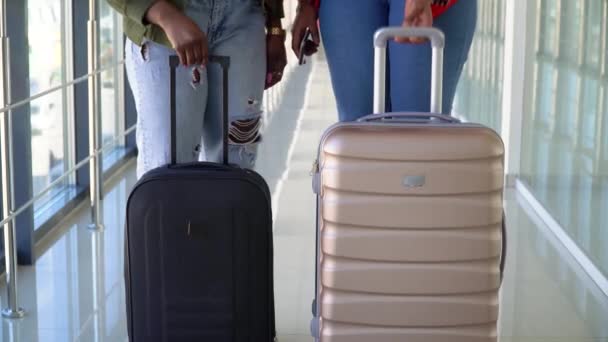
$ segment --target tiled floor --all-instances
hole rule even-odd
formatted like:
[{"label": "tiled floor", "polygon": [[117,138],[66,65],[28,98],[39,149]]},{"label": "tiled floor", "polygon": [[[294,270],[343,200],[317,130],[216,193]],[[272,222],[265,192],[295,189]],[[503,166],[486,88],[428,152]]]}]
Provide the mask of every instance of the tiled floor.
[{"label": "tiled floor", "polygon": [[[86,208],[65,220],[63,232],[56,241],[50,241],[34,267],[19,268],[20,302],[28,312],[27,318],[17,321],[2,320],[3,341],[51,342],[78,341],[125,341],[124,286],[122,277],[124,204],[130,187],[134,182],[134,170],[131,164],[119,179],[110,186],[105,201],[104,213],[106,228],[105,232],[92,232],[87,229],[88,215]],[[336,118],[326,64],[320,55],[314,62],[298,68],[291,73],[282,99],[272,99],[274,108],[269,118],[266,137],[261,152],[259,171],[267,178],[274,195],[277,324],[281,342],[309,342],[310,301],[313,294],[314,240],[314,200],[311,189],[309,172],[320,133]],[[575,262],[515,193],[509,192],[507,198],[509,239],[507,267],[501,301],[500,335],[503,342],[545,342],[608,341],[608,300],[594,285]]]}]

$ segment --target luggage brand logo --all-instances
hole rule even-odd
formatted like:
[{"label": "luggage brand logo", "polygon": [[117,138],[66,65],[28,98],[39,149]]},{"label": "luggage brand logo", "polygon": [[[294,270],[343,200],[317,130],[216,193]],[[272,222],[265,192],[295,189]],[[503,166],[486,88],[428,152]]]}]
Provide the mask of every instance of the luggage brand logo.
[{"label": "luggage brand logo", "polygon": [[405,176],[402,181],[402,185],[407,188],[415,188],[424,186],[426,182],[426,177],[423,175],[415,175],[411,176]]}]

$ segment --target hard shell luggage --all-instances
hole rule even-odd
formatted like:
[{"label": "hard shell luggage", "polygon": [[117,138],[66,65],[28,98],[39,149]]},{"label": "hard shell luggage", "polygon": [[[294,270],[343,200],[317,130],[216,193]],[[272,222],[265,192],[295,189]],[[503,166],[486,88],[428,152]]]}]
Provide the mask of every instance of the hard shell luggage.
[{"label": "hard shell luggage", "polygon": [[339,123],[329,128],[322,137],[313,173],[313,187],[317,195],[317,230],[316,289],[311,330],[317,342],[487,342],[496,341],[499,298],[505,247],[503,204],[503,162],[504,148],[501,138],[491,129],[478,124],[464,123],[450,116],[428,113],[384,113],[386,41],[396,36],[421,36],[429,38],[433,47],[432,113],[441,113],[442,65],[444,38],[440,30],[429,28],[383,28],[375,34],[374,113],[355,122]]},{"label": "hard shell luggage", "polygon": [[227,160],[228,84],[229,57],[216,56],[209,59],[212,64],[218,63],[223,68],[223,85],[224,163],[199,162],[186,164],[176,164],[176,69],[179,63],[177,56],[171,58],[171,111],[171,164],[150,171],[139,180],[129,197],[127,207],[125,246],[125,274],[128,332],[131,342],[180,341],[270,342],[276,339],[273,285],[273,250],[271,206],[269,189],[263,178],[255,172],[230,165]]}]

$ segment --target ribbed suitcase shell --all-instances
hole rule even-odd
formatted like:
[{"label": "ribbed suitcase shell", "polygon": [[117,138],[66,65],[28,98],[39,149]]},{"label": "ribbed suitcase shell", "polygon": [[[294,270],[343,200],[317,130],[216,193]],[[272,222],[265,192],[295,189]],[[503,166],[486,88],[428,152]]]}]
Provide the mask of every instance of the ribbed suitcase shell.
[{"label": "ribbed suitcase shell", "polygon": [[481,125],[458,123],[340,123],[330,128],[322,138],[314,181],[319,196],[318,213],[317,308],[320,315],[318,338],[323,342],[364,341],[485,342],[496,341],[498,312],[498,293],[501,281],[503,167],[504,147],[501,139],[494,131]]}]

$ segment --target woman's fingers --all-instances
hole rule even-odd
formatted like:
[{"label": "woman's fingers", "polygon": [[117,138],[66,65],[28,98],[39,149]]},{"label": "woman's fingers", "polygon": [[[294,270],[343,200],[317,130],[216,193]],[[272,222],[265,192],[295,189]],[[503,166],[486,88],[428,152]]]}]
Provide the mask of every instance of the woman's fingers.
[{"label": "woman's fingers", "polygon": [[[404,13],[404,17],[402,25],[404,27],[431,27],[433,22],[431,4],[431,0],[405,0]],[[414,37],[399,37],[394,40],[399,43],[422,43],[426,41],[426,38]]]},{"label": "woman's fingers", "polygon": [[186,47],[185,55],[186,53],[186,66],[190,66],[195,64],[195,59],[194,50],[192,45],[190,45]]},{"label": "woman's fingers", "polygon": [[313,40],[313,41],[316,45],[320,45],[320,35],[318,26],[315,20],[315,22],[310,24],[309,29],[310,29]]},{"label": "woman's fingers", "polygon": [[198,66],[203,64],[203,52],[200,42],[192,47],[192,53],[194,57],[193,62],[193,64]]},{"label": "woman's fingers", "polygon": [[300,49],[301,41],[304,39],[305,29],[302,25],[294,25],[294,27],[292,31],[292,50],[297,57],[300,53]]},{"label": "woman's fingers", "polygon": [[186,65],[187,61],[186,54],[185,55],[185,51],[183,48],[180,48],[176,49],[177,54],[179,58],[180,64],[182,65]]}]

